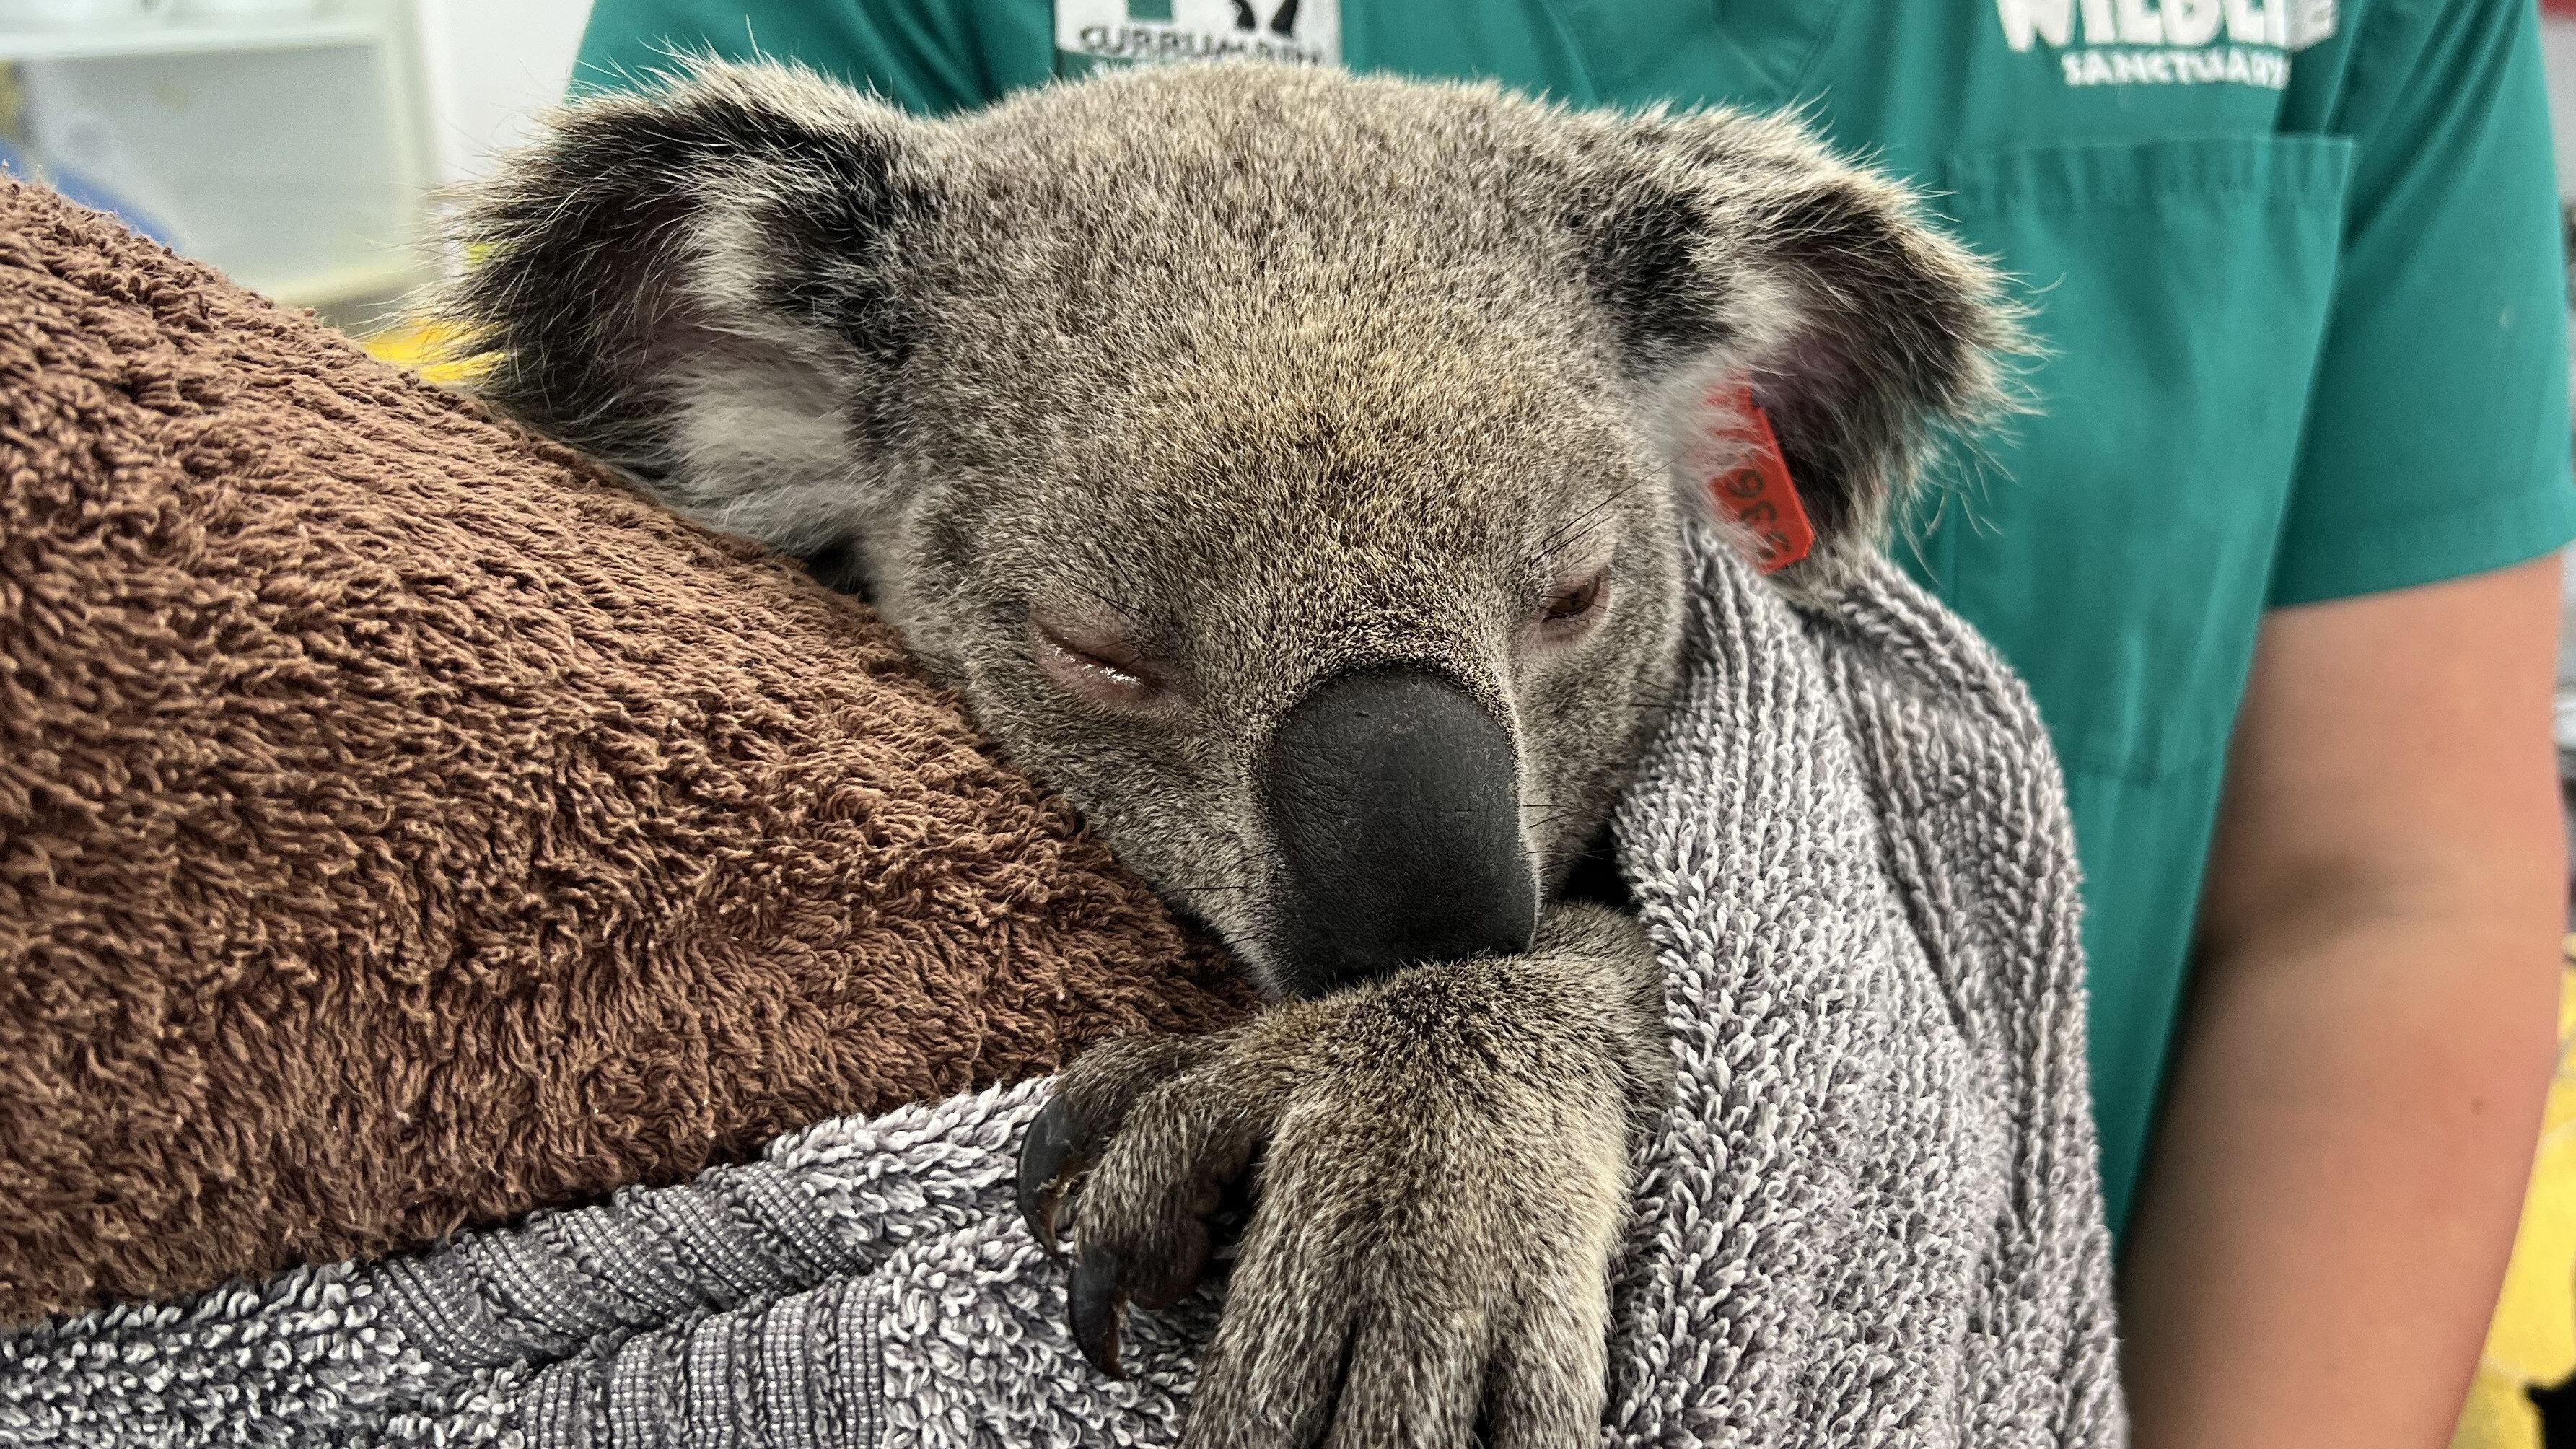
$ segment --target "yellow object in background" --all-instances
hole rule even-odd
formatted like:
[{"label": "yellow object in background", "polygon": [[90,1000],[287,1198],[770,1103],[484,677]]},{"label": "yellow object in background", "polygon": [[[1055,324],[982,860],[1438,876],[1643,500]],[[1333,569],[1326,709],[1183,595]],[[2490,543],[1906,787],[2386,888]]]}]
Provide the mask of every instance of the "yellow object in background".
[{"label": "yellow object in background", "polygon": [[483,358],[454,359],[454,344],[458,336],[453,329],[431,323],[411,323],[366,337],[363,343],[372,354],[395,365],[414,370],[433,382],[449,386],[469,382],[485,364]]},{"label": "yellow object in background", "polygon": [[2560,1012],[2560,1071],[2548,1104],[2543,1137],[2508,1274],[2474,1387],[2451,1449],[2543,1449],[2539,1417],[2525,1393],[2529,1386],[2559,1384],[2576,1374],[2576,937],[2569,937],[2570,964]]}]

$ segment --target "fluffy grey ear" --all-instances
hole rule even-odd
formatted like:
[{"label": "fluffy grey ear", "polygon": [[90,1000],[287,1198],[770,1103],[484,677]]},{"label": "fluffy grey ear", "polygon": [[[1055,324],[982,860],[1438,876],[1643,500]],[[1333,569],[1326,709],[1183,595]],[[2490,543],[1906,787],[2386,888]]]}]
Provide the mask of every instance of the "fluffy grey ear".
[{"label": "fluffy grey ear", "polygon": [[1984,421],[2005,407],[1997,358],[2021,345],[2013,311],[2001,301],[1997,274],[1980,258],[1922,221],[1912,193],[1884,176],[1839,161],[1791,121],[1719,111],[1629,121],[1570,213],[1593,288],[1615,329],[1628,371],[1652,401],[1694,488],[1728,463],[1729,382],[1743,381],[1769,418],[1818,540],[1808,560],[1782,575],[1792,586],[1828,585],[1881,541],[1895,502],[1914,484],[1931,445],[1947,431]]},{"label": "fluffy grey ear", "polygon": [[455,233],[468,262],[434,306],[465,332],[462,351],[488,355],[479,390],[532,425],[621,467],[683,513],[803,556],[845,556],[867,445],[913,337],[903,271],[906,231],[936,205],[926,170],[913,156],[925,124],[800,70],[698,62],[651,94],[597,98],[571,107],[462,209]]}]

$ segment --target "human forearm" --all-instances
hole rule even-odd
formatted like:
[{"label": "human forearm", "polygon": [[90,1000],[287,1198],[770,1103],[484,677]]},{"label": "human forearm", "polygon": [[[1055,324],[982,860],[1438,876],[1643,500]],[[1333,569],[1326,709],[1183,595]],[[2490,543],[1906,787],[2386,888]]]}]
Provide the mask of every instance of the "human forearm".
[{"label": "human forearm", "polygon": [[2508,1248],[2548,1075],[2566,875],[2549,726],[2559,570],[2546,559],[2467,579],[2275,612],[2267,619],[2237,729],[2200,923],[2201,948],[2166,1111],[2123,1265],[2127,1374],[2142,1448],[2435,1449],[2447,1443]]},{"label": "human forearm", "polygon": [[2509,1249],[2552,1055],[2554,943],[2482,922],[2383,911],[2327,922],[2290,917],[2238,948],[2245,959],[2207,961],[2124,1270],[2128,1381],[2140,1449],[2326,1446],[2348,1449],[2435,1449],[2448,1443]]}]

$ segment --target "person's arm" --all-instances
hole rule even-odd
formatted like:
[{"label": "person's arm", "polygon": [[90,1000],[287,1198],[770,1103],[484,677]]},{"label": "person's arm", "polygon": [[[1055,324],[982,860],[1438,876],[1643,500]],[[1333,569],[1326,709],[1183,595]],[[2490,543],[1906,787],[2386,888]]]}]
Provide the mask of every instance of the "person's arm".
[{"label": "person's arm", "polygon": [[2438,1449],[2451,1441],[2510,1248],[2552,1064],[2566,881],[2550,725],[2560,566],[2554,557],[2452,582],[2276,610],[2267,619],[2236,735],[2204,908],[2193,1000],[2123,1270],[2125,1375],[2140,1449]]}]

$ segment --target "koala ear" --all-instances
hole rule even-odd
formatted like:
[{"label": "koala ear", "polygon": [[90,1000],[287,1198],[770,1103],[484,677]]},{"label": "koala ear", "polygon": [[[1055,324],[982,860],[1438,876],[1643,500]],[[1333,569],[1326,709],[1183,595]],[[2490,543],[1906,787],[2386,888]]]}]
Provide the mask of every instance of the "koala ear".
[{"label": "koala ear", "polygon": [[918,152],[929,126],[800,70],[697,62],[650,94],[599,98],[572,106],[461,210],[453,235],[466,259],[461,275],[431,306],[464,334],[459,350],[484,360],[479,391],[535,427],[623,468],[679,511],[802,556],[847,556],[856,477],[911,341],[903,266],[906,230],[937,204]]},{"label": "koala ear", "polygon": [[1768,416],[1818,540],[1808,558],[1781,576],[1792,587],[1828,586],[1879,545],[1896,503],[1912,486],[1936,440],[2006,410],[1997,358],[2021,346],[2014,312],[2000,300],[1998,276],[1980,257],[1926,225],[1909,190],[1882,176],[1836,159],[1792,121],[1708,112],[1632,119],[1571,215],[1592,287],[1614,327],[1625,368],[1653,407],[1695,496],[1722,465],[1739,382]]}]

